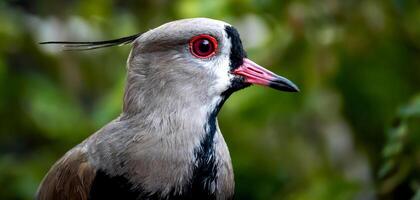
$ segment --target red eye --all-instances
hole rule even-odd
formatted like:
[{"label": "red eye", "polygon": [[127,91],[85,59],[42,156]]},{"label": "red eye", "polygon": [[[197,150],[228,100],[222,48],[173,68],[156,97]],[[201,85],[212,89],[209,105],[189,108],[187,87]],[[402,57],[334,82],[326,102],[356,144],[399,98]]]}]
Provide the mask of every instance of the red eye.
[{"label": "red eye", "polygon": [[216,52],[218,45],[217,40],[213,37],[209,35],[203,34],[204,35],[199,35],[192,38],[190,41],[189,45],[191,53],[195,56],[199,58],[208,58],[214,55]]}]

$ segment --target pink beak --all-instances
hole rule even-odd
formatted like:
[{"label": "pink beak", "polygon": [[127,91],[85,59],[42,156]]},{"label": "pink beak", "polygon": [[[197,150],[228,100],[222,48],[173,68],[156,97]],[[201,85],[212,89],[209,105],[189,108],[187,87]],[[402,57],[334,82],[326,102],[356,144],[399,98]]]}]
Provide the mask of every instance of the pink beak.
[{"label": "pink beak", "polygon": [[252,61],[246,58],[243,59],[243,64],[239,67],[233,71],[233,74],[238,75],[244,77],[245,82],[253,84],[267,86],[279,90],[290,92],[299,92],[299,88],[295,84],[289,80],[285,78],[275,74],[272,72],[264,68]]}]

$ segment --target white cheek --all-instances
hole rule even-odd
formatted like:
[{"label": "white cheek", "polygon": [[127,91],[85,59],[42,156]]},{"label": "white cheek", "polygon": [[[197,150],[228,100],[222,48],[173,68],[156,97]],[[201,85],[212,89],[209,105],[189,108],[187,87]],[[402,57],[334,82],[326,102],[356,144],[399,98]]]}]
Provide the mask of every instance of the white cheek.
[{"label": "white cheek", "polygon": [[231,84],[231,80],[234,76],[229,72],[230,68],[229,66],[230,62],[228,57],[226,56],[222,56],[218,58],[209,63],[206,67],[208,69],[211,71],[213,78],[214,76],[214,81],[212,85],[208,88],[209,95],[219,95],[228,89]]},{"label": "white cheek", "polygon": [[217,63],[217,64],[214,71],[215,74],[218,78],[218,80],[215,86],[216,89],[220,91],[219,92],[227,90],[228,88],[231,84],[231,80],[233,77],[233,75],[229,72],[230,70],[230,62],[228,58],[224,59],[220,59],[221,62]]}]

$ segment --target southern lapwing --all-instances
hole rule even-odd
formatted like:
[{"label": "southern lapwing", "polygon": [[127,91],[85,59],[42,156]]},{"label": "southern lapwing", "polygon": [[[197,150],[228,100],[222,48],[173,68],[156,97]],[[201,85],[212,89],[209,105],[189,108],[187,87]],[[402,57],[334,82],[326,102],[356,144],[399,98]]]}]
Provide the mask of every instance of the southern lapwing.
[{"label": "southern lapwing", "polygon": [[65,48],[72,50],[85,50],[132,43],[132,49],[127,62],[127,74],[122,113],[118,118],[112,121],[68,152],[52,166],[40,185],[36,195],[39,200],[101,200],[108,199],[135,200],[181,199],[189,200],[232,199],[234,195],[234,177],[228,148],[219,129],[216,117],[225,100],[234,92],[253,84],[267,86],[281,91],[297,92],[298,88],[290,81],[267,70],[248,59],[237,30],[226,22],[203,18],[195,18],[170,22],[144,33],[113,40],[94,42],[46,42],[44,43],[63,44]]}]

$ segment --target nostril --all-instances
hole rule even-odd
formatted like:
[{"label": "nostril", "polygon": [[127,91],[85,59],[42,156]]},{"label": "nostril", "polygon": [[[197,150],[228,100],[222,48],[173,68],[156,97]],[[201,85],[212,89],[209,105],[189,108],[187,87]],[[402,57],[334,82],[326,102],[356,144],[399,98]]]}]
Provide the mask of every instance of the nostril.
[{"label": "nostril", "polygon": [[259,70],[254,68],[248,67],[248,69],[259,74],[263,75],[265,73]]}]

